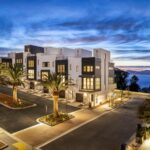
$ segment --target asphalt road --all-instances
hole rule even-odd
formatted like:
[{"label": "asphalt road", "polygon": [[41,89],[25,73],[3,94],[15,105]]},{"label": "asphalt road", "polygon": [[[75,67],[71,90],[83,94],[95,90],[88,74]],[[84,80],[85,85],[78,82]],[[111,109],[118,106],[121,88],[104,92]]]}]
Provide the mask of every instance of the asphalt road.
[{"label": "asphalt road", "polygon": [[[47,114],[52,113],[53,109],[53,102],[50,100],[36,96],[22,92],[18,92],[18,97],[20,98],[34,103],[38,105],[35,107],[22,110],[11,110],[1,105],[0,106],[0,127],[12,133],[37,124],[36,119],[42,116]],[[60,111],[64,111],[71,112],[76,110],[79,109],[71,106],[67,106],[64,104],[59,104]],[[3,87],[0,87],[0,93],[5,93],[11,95],[11,89]]]},{"label": "asphalt road", "polygon": [[136,129],[137,117],[137,110],[138,106],[142,104],[143,100],[138,99],[134,99],[125,105],[120,108],[101,117],[79,128],[57,140],[50,143],[42,148],[42,150],[117,150],[119,146],[123,143],[124,143],[132,136]]}]

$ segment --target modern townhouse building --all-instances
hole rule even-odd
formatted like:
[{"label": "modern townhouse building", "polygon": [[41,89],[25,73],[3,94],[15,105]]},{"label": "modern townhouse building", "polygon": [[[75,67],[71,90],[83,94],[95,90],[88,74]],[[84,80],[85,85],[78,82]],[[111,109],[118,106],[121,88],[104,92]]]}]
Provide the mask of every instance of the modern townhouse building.
[{"label": "modern townhouse building", "polygon": [[64,80],[72,80],[74,84],[65,91],[60,92],[60,97],[65,98],[69,100],[73,100],[87,104],[89,104],[91,107],[96,106],[106,101],[112,93],[115,88],[114,77],[114,64],[110,60],[110,52],[106,50],[102,49],[93,49],[93,51],[82,49],[59,48],[49,47],[44,48],[31,45],[27,45],[24,49],[24,52],[20,53],[13,53],[9,54],[9,57],[12,58],[12,63],[16,63],[20,65],[24,66],[24,70],[26,71],[27,75],[26,79],[28,80],[29,84],[28,88],[46,92],[50,92],[46,88],[41,86],[37,86],[39,81],[44,79],[45,75],[49,75],[50,72],[55,72],[64,76]]},{"label": "modern townhouse building", "polygon": [[[82,74],[80,75],[81,79],[81,86],[79,90],[79,94],[78,92],[77,95],[76,99],[82,101],[90,103],[91,106],[96,106],[104,102],[108,99],[109,96],[115,88],[115,87],[114,79],[112,83],[111,82],[111,87],[110,89],[109,82],[110,77],[109,72],[109,65],[111,64],[113,69],[114,69],[114,65],[113,63],[110,63],[110,52],[103,49],[94,49],[93,51],[93,55],[90,57],[83,57],[82,60]],[[111,75],[113,79],[114,77],[114,72],[110,72],[112,73]]]},{"label": "modern townhouse building", "polygon": [[10,67],[8,66],[12,65],[12,59],[8,57],[0,57],[0,63],[1,63],[6,67]]}]

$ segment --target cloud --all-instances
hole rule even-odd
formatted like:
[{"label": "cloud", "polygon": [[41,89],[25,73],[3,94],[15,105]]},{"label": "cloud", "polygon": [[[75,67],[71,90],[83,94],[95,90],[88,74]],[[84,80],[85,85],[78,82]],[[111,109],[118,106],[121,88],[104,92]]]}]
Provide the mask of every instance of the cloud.
[{"label": "cloud", "polygon": [[[140,42],[149,42],[150,35],[148,34],[150,31],[150,19],[144,17],[139,19],[138,17],[127,17],[122,15],[122,16],[115,17],[109,18],[100,18],[102,19],[94,18],[90,17],[90,16],[79,19],[63,19],[65,20],[47,19],[40,21],[34,22],[28,25],[26,29],[26,33],[29,34],[35,33],[41,31],[62,31],[69,32],[73,30],[77,32],[81,32],[84,31],[88,32],[90,30],[95,30],[96,34],[95,36],[87,34],[86,38],[84,34],[83,37],[79,36],[74,36],[74,40],[72,37],[70,41],[78,41],[78,39],[81,39],[81,42],[88,42],[88,40],[83,40],[85,39],[89,39],[90,35],[92,40],[93,39],[97,36],[97,42],[100,42],[101,37],[105,37],[105,39],[104,40],[112,42],[114,44],[122,44]],[[71,37],[66,37],[66,33],[65,35],[64,33],[63,38],[67,38],[69,39]]]},{"label": "cloud", "polygon": [[14,48],[13,50],[13,48],[1,47],[0,48],[0,56],[7,56],[8,53],[12,52],[21,51],[21,49]]},{"label": "cloud", "polygon": [[106,41],[107,39],[107,37],[103,36],[85,36],[87,37],[82,37],[70,38],[66,38],[65,41],[69,43],[92,43]]},{"label": "cloud", "polygon": [[127,49],[123,50],[122,48],[122,50],[116,49],[118,50],[113,50],[114,53],[119,54],[134,54],[132,53],[139,54],[139,53],[144,54],[142,53],[146,54],[150,53],[150,48],[149,50],[147,49],[142,49],[138,50],[134,49]]},{"label": "cloud", "polygon": [[148,56],[126,56],[128,57],[124,56],[118,57],[114,57],[114,60],[134,60],[132,61],[136,60],[149,61],[150,59],[150,55],[146,55]]}]

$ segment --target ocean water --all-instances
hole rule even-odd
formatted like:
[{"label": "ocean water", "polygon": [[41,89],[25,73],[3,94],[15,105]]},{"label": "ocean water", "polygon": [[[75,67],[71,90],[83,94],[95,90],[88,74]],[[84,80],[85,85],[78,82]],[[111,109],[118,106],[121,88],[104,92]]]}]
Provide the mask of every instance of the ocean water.
[{"label": "ocean water", "polygon": [[[142,89],[144,87],[149,87],[150,85],[150,75],[145,75],[135,74],[139,79],[138,83]],[[128,78],[129,81],[133,75],[134,74],[130,74]]]}]

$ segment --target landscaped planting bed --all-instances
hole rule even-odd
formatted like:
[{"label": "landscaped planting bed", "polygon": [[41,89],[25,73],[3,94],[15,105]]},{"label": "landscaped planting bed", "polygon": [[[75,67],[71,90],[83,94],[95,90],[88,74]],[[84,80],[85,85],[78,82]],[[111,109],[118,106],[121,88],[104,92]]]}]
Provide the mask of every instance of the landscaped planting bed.
[{"label": "landscaped planting bed", "polygon": [[18,98],[18,102],[16,103],[14,103],[13,98],[11,96],[1,93],[0,94],[0,104],[8,108],[13,109],[23,109],[36,106],[37,105],[30,102],[19,99]]},{"label": "landscaped planting bed", "polygon": [[139,123],[137,127],[136,138],[137,143],[142,144],[142,142],[148,138],[150,138],[150,99],[146,99],[146,101],[139,109],[139,118],[141,123],[140,124]]},{"label": "landscaped planting bed", "polygon": [[56,117],[52,114],[47,115],[42,117],[38,119],[38,122],[41,122],[48,125],[53,126],[54,126],[68,120],[72,119],[74,116],[66,113],[59,113],[59,117]]},{"label": "landscaped planting bed", "polygon": [[149,123],[150,125],[150,99],[146,99],[146,103],[142,106],[139,108],[139,118],[143,121],[141,122]]},{"label": "landscaped planting bed", "polygon": [[5,149],[3,148],[7,147],[7,145],[1,141],[0,142],[0,150]]}]

